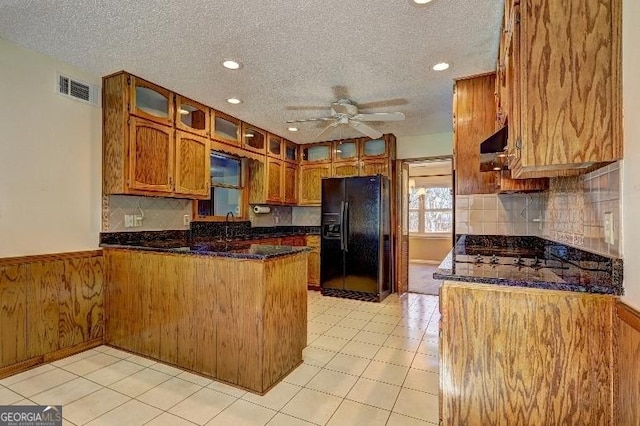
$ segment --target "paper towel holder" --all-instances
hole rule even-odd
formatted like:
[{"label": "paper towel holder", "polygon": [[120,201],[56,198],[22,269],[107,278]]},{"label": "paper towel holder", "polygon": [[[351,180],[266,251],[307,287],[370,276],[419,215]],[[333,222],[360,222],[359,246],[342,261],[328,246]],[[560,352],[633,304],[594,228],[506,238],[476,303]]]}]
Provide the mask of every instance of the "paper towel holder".
[{"label": "paper towel holder", "polygon": [[271,210],[269,206],[263,206],[257,205],[253,207],[253,212],[256,214],[266,214],[271,212]]}]

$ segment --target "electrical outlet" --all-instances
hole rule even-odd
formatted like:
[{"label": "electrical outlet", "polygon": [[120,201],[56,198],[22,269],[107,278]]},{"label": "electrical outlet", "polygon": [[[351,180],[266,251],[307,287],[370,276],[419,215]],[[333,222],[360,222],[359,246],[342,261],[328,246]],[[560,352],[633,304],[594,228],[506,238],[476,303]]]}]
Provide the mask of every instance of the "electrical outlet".
[{"label": "electrical outlet", "polygon": [[189,215],[184,215],[183,218],[183,225],[185,226],[189,226],[191,221],[191,216]]},{"label": "electrical outlet", "polygon": [[279,222],[279,217],[277,216],[275,216],[274,219],[275,224],[278,224]]},{"label": "electrical outlet", "polygon": [[124,226],[127,227],[134,227],[134,215],[126,214],[128,215],[124,215]]},{"label": "electrical outlet", "polygon": [[613,216],[612,212],[604,212],[604,235],[605,243],[614,244],[614,223]]},{"label": "electrical outlet", "polygon": [[134,215],[134,227],[139,227],[143,226],[143,216],[141,215]]}]

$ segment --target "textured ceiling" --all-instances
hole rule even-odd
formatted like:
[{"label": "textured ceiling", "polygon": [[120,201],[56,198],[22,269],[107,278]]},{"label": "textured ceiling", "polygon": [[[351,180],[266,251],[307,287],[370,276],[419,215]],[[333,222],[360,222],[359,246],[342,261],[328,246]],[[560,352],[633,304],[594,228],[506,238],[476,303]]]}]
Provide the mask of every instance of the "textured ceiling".
[{"label": "textured ceiling", "polygon": [[[299,143],[313,142],[325,123],[301,123],[299,132],[288,132],[285,120],[328,116],[330,103],[343,96],[368,107],[360,112],[401,111],[407,116],[405,122],[370,123],[373,128],[402,137],[451,131],[451,91],[452,79],[493,70],[496,58],[503,0],[437,0],[420,7],[409,0],[315,0],[230,1],[193,0],[180,2],[173,0],[94,1],[70,0],[0,0],[0,36],[90,71],[99,76],[125,70]],[[322,136],[322,140],[361,135],[348,127],[341,126]],[[236,72],[222,68],[221,61],[227,58],[239,59],[245,66]],[[450,69],[438,73],[431,70],[432,65],[441,61],[451,62]],[[233,96],[244,100],[241,105],[230,105],[225,100]]]}]

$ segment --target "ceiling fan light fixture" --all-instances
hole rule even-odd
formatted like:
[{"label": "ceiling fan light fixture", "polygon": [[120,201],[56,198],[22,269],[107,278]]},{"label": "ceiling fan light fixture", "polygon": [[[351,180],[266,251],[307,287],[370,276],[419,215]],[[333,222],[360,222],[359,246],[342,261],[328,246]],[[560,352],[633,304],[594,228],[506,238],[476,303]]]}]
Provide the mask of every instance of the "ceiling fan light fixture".
[{"label": "ceiling fan light fixture", "polygon": [[237,98],[232,97],[227,99],[227,102],[234,105],[242,103],[242,100],[241,100]]},{"label": "ceiling fan light fixture", "polygon": [[223,66],[228,69],[232,70],[236,70],[241,68],[242,67],[242,63],[238,61],[228,59],[230,60],[224,60],[222,63]]},{"label": "ceiling fan light fixture", "polygon": [[449,68],[450,66],[450,64],[445,62],[440,62],[436,64],[431,68],[435,71],[443,71]]},{"label": "ceiling fan light fixture", "polygon": [[295,127],[291,126],[293,127],[288,127],[288,131],[295,132],[299,130],[297,127]]}]

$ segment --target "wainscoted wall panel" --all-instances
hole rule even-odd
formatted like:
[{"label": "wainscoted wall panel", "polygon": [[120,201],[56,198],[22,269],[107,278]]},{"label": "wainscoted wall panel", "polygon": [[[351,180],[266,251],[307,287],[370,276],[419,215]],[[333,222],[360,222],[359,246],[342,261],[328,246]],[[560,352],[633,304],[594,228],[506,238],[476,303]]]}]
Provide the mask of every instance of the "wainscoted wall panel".
[{"label": "wainscoted wall panel", "polygon": [[103,267],[101,251],[91,251],[0,259],[0,378],[30,366],[73,353],[75,348],[79,351],[89,346],[101,344],[104,328],[103,297]]},{"label": "wainscoted wall panel", "polygon": [[617,317],[616,322],[617,326],[616,345],[614,357],[615,361],[614,401],[616,425],[640,425],[640,379],[640,369],[638,365],[640,358],[640,313],[622,302],[617,302]]},{"label": "wainscoted wall panel", "polygon": [[[112,195],[103,197],[102,210],[102,232],[125,232],[171,230],[183,230],[190,228],[184,225],[184,215],[192,216],[192,200],[157,197],[132,196],[120,195]],[[142,227],[125,227],[124,215],[139,215],[141,210],[144,216]]]}]

